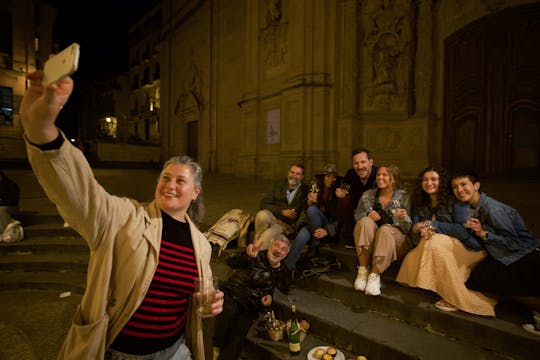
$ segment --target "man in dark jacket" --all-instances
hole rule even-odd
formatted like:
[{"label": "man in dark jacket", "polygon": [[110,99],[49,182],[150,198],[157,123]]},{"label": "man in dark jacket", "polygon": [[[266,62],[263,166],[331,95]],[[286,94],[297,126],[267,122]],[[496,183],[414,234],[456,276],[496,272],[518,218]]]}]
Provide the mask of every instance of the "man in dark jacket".
[{"label": "man in dark jacket", "polygon": [[283,260],[287,255],[289,248],[289,241],[284,235],[280,234],[271,241],[267,250],[258,251],[263,243],[256,237],[254,243],[248,245],[245,253],[232,254],[226,261],[235,271],[223,286],[225,297],[223,311],[216,319],[214,337],[214,359],[219,352],[218,360],[236,360],[241,352],[243,341],[249,329],[261,310],[269,308],[272,303],[274,287],[278,287],[284,293],[288,292],[290,273]]},{"label": "man in dark jacket", "polygon": [[260,249],[265,250],[269,243],[277,234],[284,234],[288,236],[293,236],[303,224],[305,217],[305,210],[307,207],[307,195],[309,191],[308,186],[303,183],[304,175],[304,167],[300,164],[294,164],[290,168],[286,179],[274,183],[270,191],[263,196],[260,205],[260,210],[255,217],[255,233],[259,238],[262,244]]},{"label": "man in dark jacket", "polygon": [[336,196],[340,199],[339,203],[342,225],[340,236],[341,240],[345,242],[345,247],[354,249],[355,245],[353,235],[353,230],[355,225],[354,212],[361,197],[364,191],[371,189],[375,186],[375,181],[377,169],[373,164],[373,158],[371,152],[366,148],[361,147],[352,150],[352,168],[348,170],[342,180],[342,184],[346,184],[350,187],[346,190],[343,185],[336,190]]}]

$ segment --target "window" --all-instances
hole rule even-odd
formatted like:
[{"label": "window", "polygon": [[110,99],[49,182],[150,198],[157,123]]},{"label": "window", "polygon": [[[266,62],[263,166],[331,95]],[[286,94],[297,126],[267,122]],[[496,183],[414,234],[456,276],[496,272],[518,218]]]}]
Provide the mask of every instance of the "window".
[{"label": "window", "polygon": [[13,99],[12,88],[0,86],[0,125],[4,125],[11,126],[13,125]]}]

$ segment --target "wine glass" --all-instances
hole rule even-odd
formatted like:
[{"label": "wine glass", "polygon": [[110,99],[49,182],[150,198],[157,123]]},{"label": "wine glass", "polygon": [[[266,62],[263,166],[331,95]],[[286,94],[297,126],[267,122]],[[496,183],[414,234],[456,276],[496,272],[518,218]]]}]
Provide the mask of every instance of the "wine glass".
[{"label": "wine glass", "polygon": [[350,188],[350,184],[349,184],[345,182],[341,182],[340,186],[339,188],[344,191],[348,193]]},{"label": "wine glass", "polygon": [[465,221],[463,225],[465,227],[469,227],[468,223],[469,223],[470,220],[477,218],[477,214],[476,209],[472,208],[466,208],[465,217]]},{"label": "wine glass", "polygon": [[423,222],[422,237],[426,239],[430,239],[436,232],[436,229],[432,221],[431,220],[427,220]]},{"label": "wine glass", "polygon": [[[314,179],[312,180],[311,181],[310,192],[313,193],[318,194],[320,190],[316,180]],[[313,201],[313,204],[317,204],[318,202],[318,198],[317,196],[317,200]]]},{"label": "wine glass", "polygon": [[310,192],[316,193],[318,194],[320,190],[316,180],[312,180],[311,183]]},{"label": "wine glass", "polygon": [[392,207],[391,210],[393,216],[394,214],[394,217],[401,208],[400,203],[401,202],[397,199],[393,199],[391,202]]}]

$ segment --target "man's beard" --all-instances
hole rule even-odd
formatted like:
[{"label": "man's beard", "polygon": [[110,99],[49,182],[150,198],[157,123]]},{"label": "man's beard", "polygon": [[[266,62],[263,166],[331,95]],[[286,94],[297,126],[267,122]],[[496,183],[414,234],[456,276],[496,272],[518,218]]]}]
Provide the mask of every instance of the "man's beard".
[{"label": "man's beard", "polygon": [[288,178],[288,185],[292,187],[297,187],[300,182],[300,181],[293,178]]}]

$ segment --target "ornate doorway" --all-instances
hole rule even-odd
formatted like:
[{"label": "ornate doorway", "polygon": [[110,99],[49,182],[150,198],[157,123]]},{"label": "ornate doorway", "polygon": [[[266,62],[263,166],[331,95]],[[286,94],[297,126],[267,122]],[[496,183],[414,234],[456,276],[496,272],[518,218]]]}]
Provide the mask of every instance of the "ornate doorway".
[{"label": "ornate doorway", "polygon": [[450,169],[473,168],[482,174],[514,173],[518,171],[540,173],[540,35],[540,3],[535,5],[512,8],[479,20],[447,38],[445,42],[445,99],[444,122],[444,161]]}]

